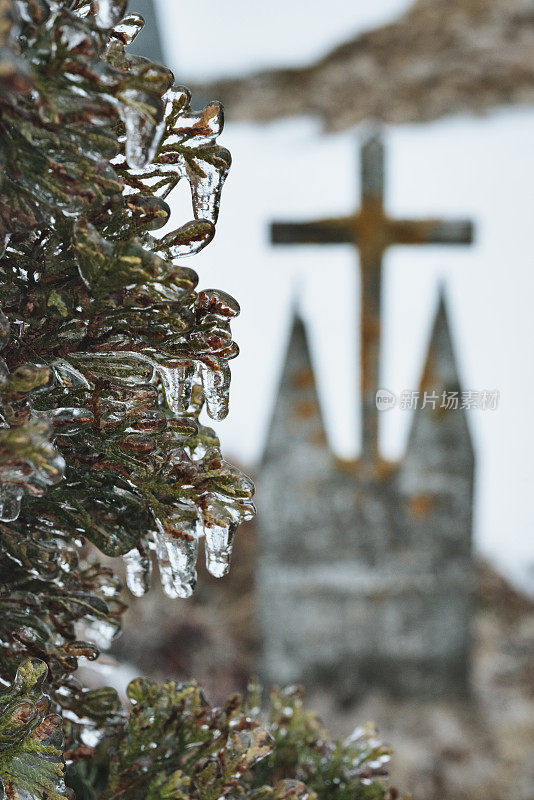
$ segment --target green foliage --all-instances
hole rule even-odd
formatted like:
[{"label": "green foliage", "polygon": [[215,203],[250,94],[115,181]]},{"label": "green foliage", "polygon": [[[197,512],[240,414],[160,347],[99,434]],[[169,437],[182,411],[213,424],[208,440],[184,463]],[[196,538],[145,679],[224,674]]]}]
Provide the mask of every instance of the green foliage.
[{"label": "green foliage", "polygon": [[[272,751],[253,774],[253,786],[258,787],[265,783],[272,783],[289,776],[300,781],[321,800],[345,800],[381,800],[386,796],[385,767],[389,760],[391,751],[379,742],[372,726],[358,729],[344,742],[333,741],[325,730],[317,716],[304,709],[301,689],[292,687],[285,690],[272,690],[270,697],[269,719],[267,728],[273,737]],[[258,692],[254,688],[249,703],[254,703],[258,714]]]},{"label": "green foliage", "polygon": [[43,662],[27,660],[19,667],[13,685],[0,695],[0,775],[5,799],[13,800],[27,796],[52,800],[66,800],[63,773],[61,717],[49,714],[50,700],[42,691],[47,671]]},{"label": "green foliage", "polygon": [[[1,554],[4,658],[0,664],[0,676],[12,678],[19,657],[40,656],[50,665],[50,677],[56,688],[76,669],[78,656],[98,653],[76,638],[79,621],[103,644],[117,633],[121,606],[112,572],[77,556],[85,537],[107,556],[127,555],[128,583],[137,595],[148,589],[152,551],[156,551],[165,590],[172,596],[188,596],[194,588],[198,539],[204,535],[209,568],[218,575],[227,571],[234,528],[253,513],[251,481],[223,461],[215,433],[197,421],[204,403],[215,418],[226,414],[229,379],[228,360],[236,355],[228,324],[239,311],[236,301],[219,291],[196,292],[197,276],[191,269],[175,265],[171,259],[197,251],[212,239],[221,191],[230,162],[229,154],[214,142],[222,127],[222,109],[212,104],[198,114],[190,109],[188,92],[172,88],[173,76],[166,68],[126,54],[125,47],[143,25],[136,14],[124,17],[125,2],[3,0],[0,6],[2,43],[0,81],[0,155],[3,166],[0,187],[1,296],[0,333],[0,484]],[[158,240],[150,233],[167,223],[170,211],[164,197],[182,178],[190,182],[194,220]]]},{"label": "green foliage", "polygon": [[[144,24],[137,14],[126,14],[127,0],[0,0],[0,297],[0,685],[0,773],[7,798],[60,800],[64,796],[63,759],[67,764],[67,781],[79,800],[214,800],[240,796],[256,800],[344,798],[383,800],[387,793],[381,778],[386,751],[366,733],[347,744],[330,743],[315,718],[303,712],[299,694],[273,694],[270,720],[263,725],[253,699],[231,698],[222,709],[210,707],[197,685],[131,683],[127,708],[112,689],[86,690],[74,676],[80,659],[95,659],[118,633],[124,606],[113,570],[99,562],[95,553],[124,558],[129,588],[138,596],[148,589],[153,557],[157,560],[163,587],[170,597],[188,597],[194,589],[199,540],[203,538],[208,569],[218,578],[227,572],[236,526],[253,515],[251,480],[223,460],[215,432],[198,421],[202,408],[215,420],[227,415],[231,359],[238,354],[229,326],[240,310],[235,300],[219,290],[198,290],[196,272],[174,261],[198,252],[213,239],[222,188],[232,160],[217,141],[224,119],[218,103],[194,112],[188,91],[175,86],[167,68],[128,54],[126,48]],[[152,235],[169,222],[168,195],[181,180],[190,187],[193,219],[162,236]]]},{"label": "green foliage", "polygon": [[197,685],[169,682],[160,687],[150,681],[139,679],[130,684],[127,694],[133,706],[123,727],[100,745],[91,764],[79,763],[70,771],[70,779],[80,799],[125,800],[185,800],[192,797],[202,800],[215,800],[225,796],[249,798],[253,800],[322,800],[352,798],[359,800],[393,800],[395,794],[388,791],[384,779],[384,767],[390,751],[377,741],[372,729],[358,731],[345,743],[331,741],[315,715],[304,712],[300,690],[272,691],[269,716],[264,720],[257,703],[257,689],[253,689],[246,701],[236,695],[230,698],[222,708],[212,708]]}]

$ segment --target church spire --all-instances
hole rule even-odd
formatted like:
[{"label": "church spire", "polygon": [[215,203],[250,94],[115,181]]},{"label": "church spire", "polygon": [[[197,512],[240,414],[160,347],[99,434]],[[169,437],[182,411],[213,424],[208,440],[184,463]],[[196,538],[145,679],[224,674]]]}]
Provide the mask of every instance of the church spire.
[{"label": "church spire", "polygon": [[428,352],[419,390],[418,407],[415,412],[403,469],[405,473],[413,472],[413,479],[422,490],[426,487],[433,490],[437,475],[472,474],[474,463],[473,445],[462,400],[462,393],[450,329],[445,296],[441,291]]}]

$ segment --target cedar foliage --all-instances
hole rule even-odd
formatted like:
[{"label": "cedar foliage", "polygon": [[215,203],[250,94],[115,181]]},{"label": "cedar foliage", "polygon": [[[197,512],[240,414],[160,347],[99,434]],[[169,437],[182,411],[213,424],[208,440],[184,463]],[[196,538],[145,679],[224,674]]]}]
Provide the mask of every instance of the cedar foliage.
[{"label": "cedar foliage", "polygon": [[[124,556],[130,590],[142,595],[149,586],[153,555],[157,561],[163,585],[170,597],[189,597],[195,586],[198,542],[203,537],[208,569],[218,577],[227,571],[235,527],[253,514],[251,481],[223,460],[215,432],[198,421],[203,406],[215,420],[227,414],[230,359],[237,354],[229,323],[240,311],[235,300],[219,290],[198,290],[196,272],[174,262],[203,248],[213,238],[221,191],[232,159],[216,141],[224,120],[217,103],[193,112],[188,91],[174,86],[174,76],[165,68],[129,54],[126,48],[144,24],[137,14],[128,14],[125,0],[0,0],[0,242],[1,246],[0,381],[0,776],[5,797],[58,800],[71,793],[81,800],[216,798],[220,797],[382,799],[388,793],[381,778],[388,752],[365,730],[345,745],[329,741],[315,717],[304,713],[299,692],[272,693],[270,719],[262,718],[255,689],[246,700],[232,696],[223,708],[212,708],[197,685],[133,681],[124,704],[112,689],[88,690],[74,676],[80,659],[91,659],[118,634],[124,607],[120,584],[110,568],[87,556],[86,542],[107,556]],[[152,236],[169,221],[168,195],[181,179],[190,185],[194,220],[161,237]]]}]

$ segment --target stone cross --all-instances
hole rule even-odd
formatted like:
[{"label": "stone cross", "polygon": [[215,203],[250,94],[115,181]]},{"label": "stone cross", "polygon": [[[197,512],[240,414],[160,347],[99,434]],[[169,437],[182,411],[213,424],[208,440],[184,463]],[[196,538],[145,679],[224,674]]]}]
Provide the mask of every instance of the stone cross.
[{"label": "stone cross", "polygon": [[422,245],[426,244],[463,245],[472,243],[472,224],[466,220],[448,221],[436,219],[411,220],[389,218],[384,205],[384,147],[380,136],[375,133],[365,140],[361,149],[361,209],[348,217],[325,219],[306,223],[288,222],[274,222],[271,228],[271,240],[274,245],[351,244],[359,249],[361,270],[362,300],[361,331],[361,380],[363,413],[361,466],[374,470],[379,462],[378,445],[378,415],[376,405],[376,393],[378,389],[381,328],[381,292],[383,256],[389,247],[395,245]]},{"label": "stone cross", "polygon": [[375,686],[397,694],[464,694],[469,686],[472,561],[472,513],[474,458],[465,409],[451,407],[441,399],[461,395],[444,297],[439,304],[419,392],[421,397],[438,396],[439,402],[420,405],[414,413],[406,454],[400,463],[381,465],[378,450],[378,411],[376,405],[379,370],[382,259],[388,247],[395,244],[468,244],[472,239],[472,225],[465,221],[391,219],[384,209],[384,152],[380,138],[373,134],[362,147],[362,197],[360,210],[348,217],[305,223],[276,223],[271,227],[274,244],[351,244],[359,249],[362,278],[362,357],[363,445],[360,463],[343,465],[332,456],[324,430],[304,328],[296,318],[257,485],[261,552],[256,574],[259,616],[264,645],[260,670],[266,683],[324,683],[343,700],[349,700]]}]

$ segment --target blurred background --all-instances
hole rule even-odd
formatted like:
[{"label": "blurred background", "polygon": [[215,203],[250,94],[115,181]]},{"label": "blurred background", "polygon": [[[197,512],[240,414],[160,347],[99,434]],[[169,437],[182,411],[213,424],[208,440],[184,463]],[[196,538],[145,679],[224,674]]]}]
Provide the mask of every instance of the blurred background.
[{"label": "blurred background", "polygon": [[[233,329],[242,353],[234,364],[230,416],[217,426],[227,458],[256,478],[259,514],[255,523],[238,531],[231,576],[216,582],[202,570],[196,595],[191,601],[167,601],[155,591],[131,607],[123,636],[113,650],[132,672],[201,680],[214,702],[243,687],[257,673],[265,684],[301,682],[334,734],[347,735],[355,725],[372,719],[395,750],[392,778],[416,800],[530,800],[534,797],[534,427],[531,420],[534,403],[534,2],[530,0],[328,0],[273,0],[261,4],[238,0],[179,3],[174,0],[132,0],[130,7],[156,22],[136,42],[137,51],[166,60],[179,82],[192,88],[194,107],[216,98],[225,103],[227,123],[221,141],[234,156],[214,243],[189,263],[199,273],[201,287],[220,287],[239,299],[243,313]],[[184,184],[170,197],[174,228],[190,218],[190,197]],[[314,233],[296,226],[273,236],[272,223],[323,220],[335,220]],[[373,403],[377,388],[389,402],[379,410]],[[408,227],[391,226],[389,219],[409,220]],[[383,179],[383,210],[376,192]]]}]

